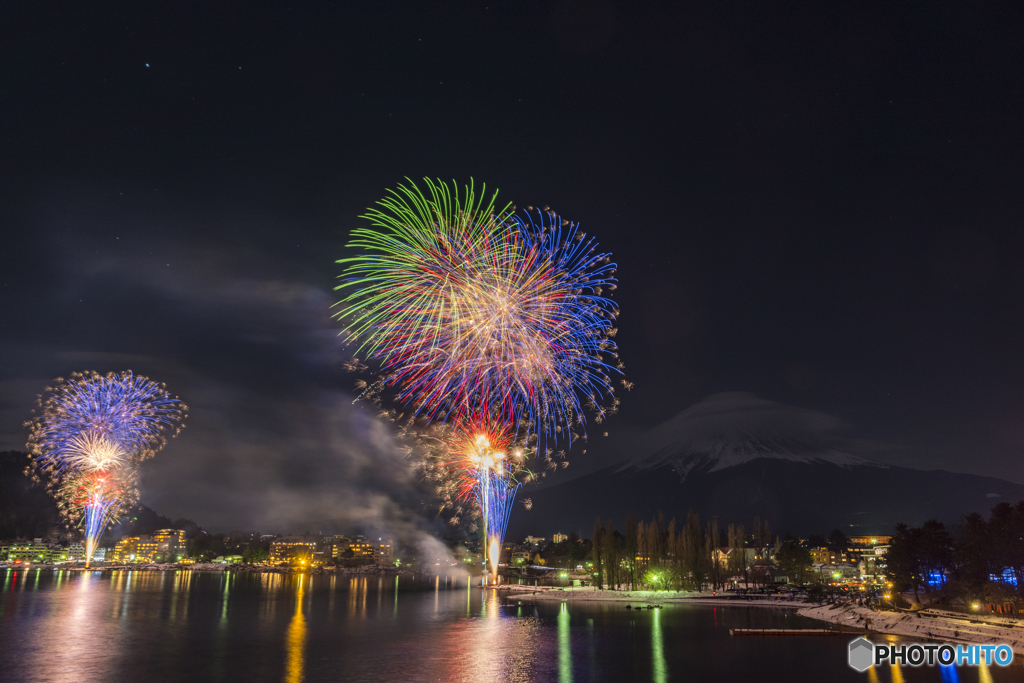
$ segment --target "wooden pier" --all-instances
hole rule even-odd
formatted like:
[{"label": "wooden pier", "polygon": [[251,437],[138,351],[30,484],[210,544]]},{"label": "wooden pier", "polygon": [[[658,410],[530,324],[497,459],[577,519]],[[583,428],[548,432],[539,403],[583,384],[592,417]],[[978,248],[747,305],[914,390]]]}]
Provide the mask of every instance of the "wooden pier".
[{"label": "wooden pier", "polygon": [[730,635],[739,636],[833,636],[844,635],[849,636],[850,632],[846,632],[824,629],[729,629]]}]

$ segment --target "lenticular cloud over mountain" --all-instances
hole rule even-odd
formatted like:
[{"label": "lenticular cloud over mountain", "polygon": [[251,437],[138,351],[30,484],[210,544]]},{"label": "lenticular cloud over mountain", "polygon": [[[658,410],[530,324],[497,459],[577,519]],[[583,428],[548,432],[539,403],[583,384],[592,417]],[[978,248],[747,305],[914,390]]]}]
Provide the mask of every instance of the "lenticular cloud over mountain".
[{"label": "lenticular cloud over mountain", "polygon": [[887,467],[854,453],[867,450],[868,443],[840,437],[837,433],[844,426],[841,420],[823,413],[761,399],[748,392],[724,392],[709,396],[658,426],[645,439],[639,455],[621,468],[653,469],[670,463],[683,481],[693,470],[712,472],[764,458],[800,463],[830,463],[844,467],[861,466]]}]

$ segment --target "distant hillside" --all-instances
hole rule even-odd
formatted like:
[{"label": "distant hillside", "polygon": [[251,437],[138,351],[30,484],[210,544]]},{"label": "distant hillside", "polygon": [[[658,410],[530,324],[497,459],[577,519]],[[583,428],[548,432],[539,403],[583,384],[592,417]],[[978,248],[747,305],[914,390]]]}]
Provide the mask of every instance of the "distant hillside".
[{"label": "distant hillside", "polygon": [[[27,453],[17,451],[0,452],[0,539],[33,538],[42,538],[52,535],[64,536],[69,530],[65,529],[53,499],[46,491],[44,486],[33,482],[24,472],[29,462]],[[148,534],[160,528],[171,528],[177,523],[195,524],[187,520],[172,521],[141,504],[123,512],[120,523],[111,526],[101,542],[109,543],[125,535]],[[71,536],[77,533],[71,529]]]},{"label": "distant hillside", "polygon": [[762,399],[745,392],[725,392],[708,396],[634,440],[635,456],[629,461],[564,483],[522,493],[534,503],[530,512],[519,508],[509,521],[512,538],[528,534],[547,536],[558,530],[589,533],[597,514],[621,524],[630,511],[647,520],[661,511],[682,520],[691,507],[707,520],[750,525],[754,515],[768,520],[774,530],[799,535],[824,534],[838,527],[849,534],[888,532],[898,521],[916,525],[932,517],[955,523],[967,512],[987,513],[996,502],[1024,500],[1024,486],[989,477],[894,467],[877,461],[887,446],[841,435],[849,428],[840,420],[824,413]]},{"label": "distant hillside", "polygon": [[734,523],[749,525],[755,515],[770,521],[773,530],[800,535],[827,532],[837,527],[851,534],[888,532],[898,521],[916,525],[932,517],[954,524],[970,511],[985,513],[1000,501],[1015,503],[1024,498],[1024,486],[998,479],[943,471],[842,464],[822,461],[798,462],[767,457],[748,459],[735,466],[718,467],[716,461],[700,464],[681,475],[670,461],[655,467],[610,468],[549,488],[523,492],[533,503],[530,512],[517,507],[510,520],[508,535],[511,539],[531,534],[549,537],[552,532],[576,530],[588,536],[596,516],[613,519],[620,528],[629,511],[647,520],[662,510],[667,517],[683,518],[691,507],[706,521],[716,517],[721,524]]},{"label": "distant hillside", "polygon": [[18,451],[0,451],[0,537],[5,539],[45,537],[59,524],[59,514],[55,504],[42,485],[36,484],[23,473],[29,462],[27,453]]}]

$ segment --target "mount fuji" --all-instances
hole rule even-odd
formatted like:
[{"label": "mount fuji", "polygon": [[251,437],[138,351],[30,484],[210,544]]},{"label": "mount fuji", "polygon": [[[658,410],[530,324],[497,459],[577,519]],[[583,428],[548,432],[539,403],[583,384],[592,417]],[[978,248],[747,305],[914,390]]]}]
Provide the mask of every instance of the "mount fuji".
[{"label": "mount fuji", "polygon": [[984,476],[892,466],[866,457],[887,450],[884,445],[837,436],[845,425],[830,415],[760,399],[748,393],[731,392],[712,395],[655,428],[637,443],[637,454],[628,460],[566,482],[524,492],[532,500],[532,509],[512,515],[508,537],[529,534],[549,536],[551,532],[575,530],[588,537],[596,516],[612,520],[620,530],[628,512],[647,520],[662,512],[681,521],[692,508],[706,521],[717,519],[721,528],[732,522],[750,527],[754,515],[768,520],[775,531],[797,535],[826,534],[837,527],[849,535],[887,533],[898,521],[916,525],[932,517],[955,524],[968,512],[987,513],[996,503],[1024,500],[1024,485]]}]

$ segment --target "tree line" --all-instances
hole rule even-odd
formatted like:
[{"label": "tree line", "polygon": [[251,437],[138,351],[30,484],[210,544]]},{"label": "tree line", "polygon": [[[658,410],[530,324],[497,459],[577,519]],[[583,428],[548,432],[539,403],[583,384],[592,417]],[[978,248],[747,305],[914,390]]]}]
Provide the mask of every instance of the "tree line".
[{"label": "tree line", "polygon": [[957,598],[973,601],[994,602],[1010,598],[1018,599],[1024,586],[1024,500],[1015,505],[1000,503],[993,507],[987,519],[978,513],[966,515],[961,524],[949,529],[933,518],[917,528],[898,523],[886,557],[888,574],[896,593],[913,592],[915,602],[920,602],[920,593],[940,592],[939,601]]},{"label": "tree line", "polygon": [[766,558],[773,541],[769,522],[754,518],[753,533],[748,536],[743,526],[731,524],[722,530],[716,520],[702,524],[698,515],[690,510],[684,524],[679,525],[674,518],[666,522],[663,512],[646,524],[631,514],[627,516],[624,534],[615,529],[611,520],[603,524],[599,518],[594,522],[591,557],[594,583],[599,588],[635,590],[639,589],[668,590],[717,590],[724,587],[729,577],[744,575],[749,582],[765,581],[765,575],[755,572],[759,560]]}]

